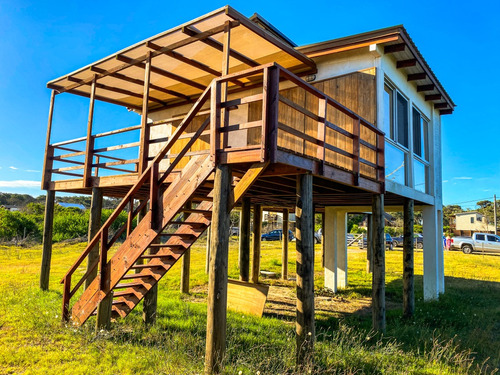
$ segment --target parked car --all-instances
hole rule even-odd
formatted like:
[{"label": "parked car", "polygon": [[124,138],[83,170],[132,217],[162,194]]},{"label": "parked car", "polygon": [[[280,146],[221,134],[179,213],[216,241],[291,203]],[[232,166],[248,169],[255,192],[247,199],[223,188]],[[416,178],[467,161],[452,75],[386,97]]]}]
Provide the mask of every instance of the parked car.
[{"label": "parked car", "polygon": [[[415,244],[414,246],[418,249],[423,249],[423,236],[420,234],[415,234],[414,237]],[[393,247],[402,247],[403,245],[403,237],[405,237],[401,235],[401,236],[392,237],[393,243]]]},{"label": "parked car", "polygon": [[[391,236],[387,233],[385,233],[385,237],[386,239],[385,241],[387,250],[392,250],[394,249],[393,240]],[[364,239],[358,241],[358,247],[361,249],[363,249],[367,248],[367,238],[365,237],[362,238]]]},{"label": "parked car", "polygon": [[[261,235],[261,240],[264,241],[272,241],[281,240],[282,238],[282,231],[283,230],[279,229],[277,230],[273,230],[267,233]],[[293,232],[289,229],[288,234],[289,241],[292,241],[294,237]]]},{"label": "parked car", "polygon": [[474,233],[472,237],[455,237],[451,239],[451,249],[460,249],[466,254],[470,254],[473,252],[491,252],[500,253],[500,238],[498,235],[483,233]]}]

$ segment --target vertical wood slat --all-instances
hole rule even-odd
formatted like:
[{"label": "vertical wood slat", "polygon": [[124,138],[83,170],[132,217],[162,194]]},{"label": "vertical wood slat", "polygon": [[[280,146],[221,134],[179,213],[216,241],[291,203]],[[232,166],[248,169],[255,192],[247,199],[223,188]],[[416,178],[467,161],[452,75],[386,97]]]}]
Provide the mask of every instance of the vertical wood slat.
[{"label": "vertical wood slat", "polygon": [[90,100],[88,119],[87,126],[86,150],[85,155],[85,161],[83,173],[83,183],[84,187],[88,187],[91,185],[90,181],[92,173],[93,156],[94,142],[94,138],[92,135],[92,131],[94,111],[95,98],[97,74],[96,76],[95,74],[91,85]]},{"label": "vertical wood slat", "polygon": [[379,182],[383,183],[383,189],[381,190],[385,190],[385,139],[384,135],[377,135],[377,163],[378,169],[377,174],[377,178]]},{"label": "vertical wood slat", "polygon": [[[230,21],[226,21],[224,28],[223,41],[222,62],[222,66],[221,71],[223,77],[229,73],[230,53],[231,32]],[[229,125],[229,112],[227,108],[223,108],[221,115],[221,126],[225,127]],[[221,102],[225,102],[227,99],[227,91],[228,85],[227,81],[221,82]],[[228,139],[229,135],[226,131],[222,136],[222,148],[226,148],[228,145]]]},{"label": "vertical wood slat", "polygon": [[42,184],[42,190],[48,190],[49,185],[52,176],[51,172],[53,164],[54,148],[50,144],[51,132],[53,120],[53,114],[56,94],[55,90],[52,90],[50,101],[49,111],[46,140],[45,152],[45,156],[43,169]]},{"label": "vertical wood slat", "polygon": [[288,250],[289,238],[288,234],[289,222],[289,211],[287,208],[283,209],[282,232],[282,280],[288,280]]},{"label": "vertical wood slat", "polygon": [[100,248],[100,255],[99,259],[100,269],[100,290],[106,291],[109,287],[109,274],[107,271],[107,262],[108,240],[108,227],[104,227],[101,229]]},{"label": "vertical wood slat", "polygon": [[64,280],[64,284],[62,304],[62,321],[64,322],[68,322],[70,318],[69,313],[70,294],[71,292],[71,275],[67,275]]},{"label": "vertical wood slat", "polygon": [[129,206],[129,210],[127,218],[127,236],[129,236],[132,231],[133,220],[134,204],[134,200],[132,199],[130,199]]},{"label": "vertical wood slat", "polygon": [[145,73],[143,91],[143,100],[141,118],[141,127],[139,155],[139,162],[138,173],[141,174],[146,170],[148,165],[149,149],[150,132],[150,128],[148,124],[148,114],[149,92],[150,85],[151,67],[151,62],[152,60],[151,53],[149,50],[147,59],[145,61]]},{"label": "vertical wood slat", "polygon": [[50,273],[52,250],[53,219],[54,219],[55,190],[47,190],[44,219],[43,236],[43,241],[42,258],[40,274],[40,286],[41,290],[48,290],[49,286]]},{"label": "vertical wood slat", "polygon": [[266,153],[272,163],[274,161],[277,148],[278,138],[278,116],[279,94],[279,68],[275,66],[272,66],[264,69],[263,76],[262,126],[261,137],[261,162],[266,161]]},{"label": "vertical wood slat", "polygon": [[360,167],[360,161],[359,163],[360,155],[360,118],[354,118],[353,121],[353,152],[352,152],[354,156],[353,161],[353,165],[354,185],[357,186],[359,185]]},{"label": "vertical wood slat", "polygon": [[326,150],[325,152],[326,136],[326,124],[325,124],[327,117],[327,103],[326,98],[320,98],[318,108],[318,115],[323,121],[318,121],[317,128],[318,126],[317,133],[317,139],[322,141],[322,147],[318,147],[316,156],[321,162],[321,169],[320,173],[322,173],[325,160]]},{"label": "vertical wood slat", "polygon": [[220,142],[219,130],[221,122],[221,85],[219,81],[214,81],[212,85],[211,92],[211,102],[210,125],[210,155],[211,159],[214,164],[217,162],[217,152],[219,148],[219,140]]},{"label": "vertical wood slat", "polygon": [[160,211],[159,206],[160,202],[159,195],[159,181],[158,183],[159,175],[159,163],[155,163],[151,166],[150,185],[150,199],[151,221],[151,229],[157,229],[160,223],[159,217]]}]

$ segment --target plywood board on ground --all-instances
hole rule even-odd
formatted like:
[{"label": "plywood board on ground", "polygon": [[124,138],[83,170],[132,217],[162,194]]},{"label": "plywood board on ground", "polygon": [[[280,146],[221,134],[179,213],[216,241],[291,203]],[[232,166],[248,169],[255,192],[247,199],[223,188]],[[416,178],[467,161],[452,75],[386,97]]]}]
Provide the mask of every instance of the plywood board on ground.
[{"label": "plywood board on ground", "polygon": [[265,303],[266,302],[269,288],[267,285],[244,282],[236,280],[228,280],[228,308],[232,310],[254,315],[261,317],[263,314]]}]

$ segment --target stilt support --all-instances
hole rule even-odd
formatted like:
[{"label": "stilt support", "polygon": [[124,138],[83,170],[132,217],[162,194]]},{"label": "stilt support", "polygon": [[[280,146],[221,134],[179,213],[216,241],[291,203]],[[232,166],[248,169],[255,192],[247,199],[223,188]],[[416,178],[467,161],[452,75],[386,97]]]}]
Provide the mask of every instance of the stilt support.
[{"label": "stilt support", "polygon": [[239,267],[240,273],[239,280],[249,282],[250,262],[250,246],[251,238],[250,227],[251,205],[249,198],[243,198],[241,208],[240,222],[239,243]]},{"label": "stilt support", "polygon": [[40,280],[40,288],[43,290],[48,290],[49,286],[50,272],[52,249],[53,217],[54,219],[55,191],[47,190],[46,200],[44,221],[43,240],[43,247],[41,267]]},{"label": "stilt support", "polygon": [[282,234],[283,232],[282,245],[282,280],[288,280],[288,249],[289,237],[288,233],[289,229],[289,209],[283,209]]},{"label": "stilt support", "polygon": [[[88,241],[90,242],[93,238],[99,231],[101,227],[101,219],[103,198],[102,189],[93,186],[92,190],[92,194],[90,211],[88,233]],[[94,265],[98,261],[99,255],[99,244],[96,244],[89,254],[87,258],[87,272],[89,272],[89,275],[85,282],[85,289],[90,285],[97,275],[98,268]]]},{"label": "stilt support", "polygon": [[408,318],[413,316],[415,307],[414,286],[414,201],[411,199],[405,199],[404,206],[404,225],[403,248],[403,317]]},{"label": "stilt support", "polygon": [[258,283],[260,270],[260,263],[261,241],[261,236],[262,214],[262,206],[258,204],[254,205],[253,222],[253,250],[252,273],[252,283]]},{"label": "stilt support", "polygon": [[372,285],[372,321],[373,329],[379,331],[385,331],[386,324],[385,313],[385,244],[384,221],[384,194],[376,194],[372,196],[373,249],[373,262]]}]

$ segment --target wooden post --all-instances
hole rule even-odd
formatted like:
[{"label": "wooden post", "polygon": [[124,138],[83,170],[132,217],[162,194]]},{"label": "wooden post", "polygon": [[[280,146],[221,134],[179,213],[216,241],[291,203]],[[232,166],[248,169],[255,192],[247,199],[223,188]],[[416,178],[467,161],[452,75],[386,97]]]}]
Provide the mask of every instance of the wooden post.
[{"label": "wooden post", "polygon": [[150,81],[151,61],[151,51],[149,51],[147,59],[145,61],[145,74],[143,90],[143,98],[141,118],[141,125],[139,157],[139,164],[138,169],[139,175],[143,173],[147,168],[148,166],[149,149],[150,129],[148,123],[148,110]]},{"label": "wooden post", "polygon": [[[182,256],[181,278],[180,285],[180,292],[186,294],[190,293],[189,292],[190,272],[190,249],[187,249]],[[193,207],[190,205],[192,204],[188,203],[186,205],[189,209]],[[186,214],[181,214],[184,215]]]},{"label": "wooden post", "polygon": [[[157,316],[157,310],[158,288],[158,283],[154,284],[144,297],[143,304],[143,321],[147,328],[155,324]],[[152,255],[156,254],[159,249],[152,247],[149,250],[149,254]],[[153,243],[160,243],[156,239]]]},{"label": "wooden post", "polygon": [[97,309],[96,332],[98,332],[101,330],[109,330],[111,327],[112,302],[113,300],[113,291],[111,291],[108,296],[103,299],[98,305]]},{"label": "wooden post", "polygon": [[289,211],[286,207],[283,211],[282,230],[283,235],[282,242],[282,280],[288,280],[288,248],[289,238],[288,234],[289,226]]},{"label": "wooden post", "polygon": [[44,221],[43,242],[43,246],[41,267],[40,280],[40,288],[43,290],[48,290],[49,286],[50,271],[52,250],[52,243],[53,221],[54,213],[55,195],[55,191],[51,190],[47,190],[46,200]]},{"label": "wooden post", "polygon": [[374,194],[372,198],[373,231],[373,262],[372,285],[372,321],[374,330],[385,331],[386,324],[385,313],[385,245],[384,222],[384,194]]},{"label": "wooden post", "polygon": [[366,269],[366,273],[372,273],[373,271],[373,218],[372,214],[368,214],[367,217],[367,255],[366,260],[367,258]]},{"label": "wooden post", "polygon": [[208,275],[209,272],[210,258],[211,230],[211,226],[210,224],[207,228],[206,247],[206,260],[205,271]]},{"label": "wooden post", "polygon": [[404,225],[403,248],[403,317],[408,318],[413,316],[415,307],[414,286],[414,200],[405,198],[404,205]]},{"label": "wooden post", "polygon": [[[101,188],[94,187],[92,190],[92,194],[90,211],[88,233],[88,242],[90,242],[99,231],[101,227],[101,219],[103,196]],[[85,282],[85,289],[88,288],[91,283],[97,275],[97,268],[95,264],[99,257],[99,246],[97,243],[89,253],[87,259],[87,271],[89,274]]]},{"label": "wooden post", "polygon": [[324,210],[321,214],[321,242],[322,252],[321,265],[323,269],[325,266],[325,213]]},{"label": "wooden post", "polygon": [[231,172],[229,165],[217,165],[215,170],[214,187],[214,196],[212,220],[212,239],[210,249],[211,256],[210,261],[209,286],[207,304],[207,328],[206,343],[205,372],[209,374],[222,372],[225,354],[227,315],[226,317],[227,295],[228,261],[230,214]]},{"label": "wooden post", "polygon": [[[110,286],[110,279],[111,269],[107,263],[108,239],[108,230],[105,226],[101,232],[100,251],[99,255],[100,273],[99,275],[100,279],[100,288],[103,292],[108,293]],[[97,309],[96,326],[96,332],[103,330],[109,330],[110,328],[112,308],[113,292],[111,291],[98,305]]]},{"label": "wooden post", "polygon": [[[137,225],[139,224],[141,220],[145,217],[148,211],[148,208],[146,204],[139,212],[137,215]],[[144,264],[144,260],[145,259],[139,258],[136,263],[136,264],[141,265],[139,264]],[[143,270],[141,269],[136,269],[135,272],[137,273],[139,273]],[[139,201],[139,205],[140,205],[144,202],[142,201],[143,200]]]},{"label": "wooden post", "polygon": [[94,75],[92,82],[90,94],[90,101],[88,118],[87,129],[86,148],[85,157],[85,161],[83,173],[83,182],[85,188],[91,186],[92,169],[93,161],[94,139],[92,134],[93,120],[95,99],[96,85],[96,79],[97,75]]},{"label": "wooden post", "polygon": [[297,293],[296,343],[296,355],[297,365],[299,369],[312,362],[315,337],[314,296],[314,223],[313,200],[313,178],[311,174],[304,174],[297,177],[296,225],[296,244]]},{"label": "wooden post", "polygon": [[42,190],[49,190],[49,184],[51,180],[51,172],[53,164],[52,156],[53,158],[54,149],[50,145],[51,132],[53,119],[53,114],[56,94],[55,90],[52,90],[50,102],[48,122],[46,139],[45,154],[42,179]]},{"label": "wooden post", "polygon": [[260,261],[261,239],[262,211],[262,207],[259,203],[254,205],[253,224],[253,251],[252,272],[251,281],[254,283],[258,283],[260,270]]},{"label": "wooden post", "polygon": [[251,235],[250,231],[251,209],[251,205],[250,198],[244,197],[242,200],[241,212],[240,217],[239,260],[239,267],[240,273],[239,280],[249,282],[250,262],[250,249]]}]

